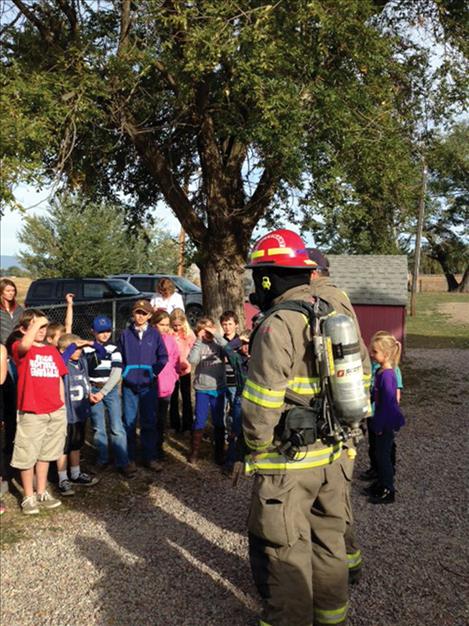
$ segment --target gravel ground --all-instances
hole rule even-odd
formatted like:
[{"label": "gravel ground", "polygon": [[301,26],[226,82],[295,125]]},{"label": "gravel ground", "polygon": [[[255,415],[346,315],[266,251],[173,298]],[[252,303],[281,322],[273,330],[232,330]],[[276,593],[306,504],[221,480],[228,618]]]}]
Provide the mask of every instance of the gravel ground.
[{"label": "gravel ground", "polygon": [[[251,481],[245,480],[236,491],[208,460],[193,468],[183,461],[189,440],[171,438],[165,472],[157,477],[142,469],[136,480],[126,483],[107,471],[98,486],[68,500],[60,509],[28,519],[18,513],[14,496],[7,496],[8,511],[2,518],[4,539],[10,542],[1,553],[1,625],[8,626],[241,626],[255,623],[259,604],[249,571],[245,526]],[[410,350],[403,368],[405,389],[402,401],[408,424],[398,435],[397,503],[390,506],[372,506],[360,492],[363,485],[357,480],[353,486],[357,531],[365,558],[364,577],[351,592],[350,625],[355,626],[460,626],[469,622],[467,603],[468,563],[465,478],[466,474],[467,434],[465,426],[468,393],[467,366],[469,351]],[[355,473],[366,468],[366,446],[362,444]],[[204,455],[209,456],[208,443]]]}]

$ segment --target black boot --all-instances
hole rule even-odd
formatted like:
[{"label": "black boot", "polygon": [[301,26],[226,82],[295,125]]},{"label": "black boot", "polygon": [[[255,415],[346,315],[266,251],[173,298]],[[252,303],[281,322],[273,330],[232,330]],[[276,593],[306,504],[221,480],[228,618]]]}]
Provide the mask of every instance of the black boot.
[{"label": "black boot", "polygon": [[381,490],[373,495],[370,495],[369,502],[376,504],[387,504],[395,502],[395,492],[390,490],[386,488],[382,488]]},{"label": "black boot", "polygon": [[382,487],[380,483],[377,480],[367,487],[363,488],[362,491],[363,494],[369,496],[374,496],[382,491]]},{"label": "black boot", "polygon": [[369,469],[363,472],[358,476],[359,480],[367,481],[371,480],[375,481],[377,477],[377,473],[375,469],[370,467]]},{"label": "black boot", "polygon": [[198,430],[193,430],[192,433],[191,451],[187,461],[192,464],[195,464],[198,458],[203,432],[203,428]]},{"label": "black boot", "polygon": [[225,439],[225,427],[214,427],[214,460],[217,465],[224,465]]}]

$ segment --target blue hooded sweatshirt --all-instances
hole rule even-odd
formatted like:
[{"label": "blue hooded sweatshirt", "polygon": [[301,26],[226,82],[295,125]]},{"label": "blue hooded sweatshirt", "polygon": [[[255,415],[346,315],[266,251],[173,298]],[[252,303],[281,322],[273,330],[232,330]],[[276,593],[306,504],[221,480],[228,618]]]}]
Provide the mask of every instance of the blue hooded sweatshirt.
[{"label": "blue hooded sweatshirt", "polygon": [[158,330],[148,325],[142,336],[141,341],[133,324],[129,328],[123,331],[120,337],[118,347],[122,355],[123,363],[123,384],[132,388],[136,391],[151,384],[156,383],[156,378],[167,362],[168,358],[167,351],[163,340]]}]

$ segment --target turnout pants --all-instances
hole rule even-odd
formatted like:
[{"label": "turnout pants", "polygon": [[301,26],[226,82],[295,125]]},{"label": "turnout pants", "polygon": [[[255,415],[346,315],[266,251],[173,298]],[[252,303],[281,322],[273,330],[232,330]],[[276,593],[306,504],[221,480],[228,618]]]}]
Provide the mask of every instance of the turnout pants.
[{"label": "turnout pants", "polygon": [[355,533],[351,494],[351,484],[356,453],[355,448],[347,441],[347,447],[343,449],[339,462],[340,462],[345,478],[345,518],[346,526],[344,538],[345,542],[349,575],[352,581],[358,576],[362,566],[362,555]]},{"label": "turnout pants", "polygon": [[309,626],[313,624],[342,624],[346,621],[348,590],[348,571],[344,538],[345,528],[345,478],[339,461],[327,466],[275,475],[257,474],[255,478],[248,521],[250,562],[255,584],[264,602],[264,611],[261,623],[271,626]]}]

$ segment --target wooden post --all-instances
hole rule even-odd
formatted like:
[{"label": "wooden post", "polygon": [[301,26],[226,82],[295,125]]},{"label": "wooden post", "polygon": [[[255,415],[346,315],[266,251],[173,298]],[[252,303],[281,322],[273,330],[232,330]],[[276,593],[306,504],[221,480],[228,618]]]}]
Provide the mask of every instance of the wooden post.
[{"label": "wooden post", "polygon": [[185,241],[185,231],[181,227],[178,240],[178,263],[177,276],[183,276],[185,268],[184,265]]},{"label": "wooden post", "polygon": [[425,159],[422,155],[422,178],[417,228],[416,237],[414,257],[414,262],[412,286],[411,292],[410,313],[411,316],[415,316],[416,312],[416,296],[418,281],[420,264],[421,248],[421,240],[423,228],[425,212],[425,200],[427,184],[428,171]]}]

